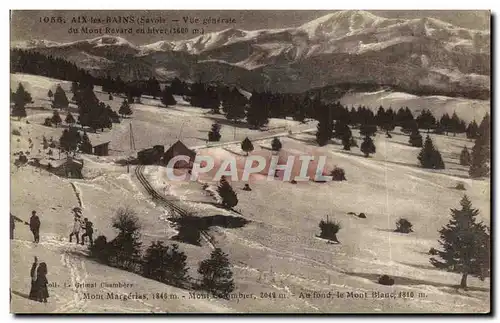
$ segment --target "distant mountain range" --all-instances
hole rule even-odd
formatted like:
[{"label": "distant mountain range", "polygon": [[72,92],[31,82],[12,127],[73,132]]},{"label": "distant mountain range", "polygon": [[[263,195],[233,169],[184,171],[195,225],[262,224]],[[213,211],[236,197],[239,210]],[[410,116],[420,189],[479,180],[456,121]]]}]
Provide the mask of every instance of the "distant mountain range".
[{"label": "distant mountain range", "polygon": [[220,81],[241,86],[248,89],[296,92],[340,84],[352,84],[354,88],[362,88],[364,84],[394,88],[415,94],[438,94],[488,99],[490,94],[490,31],[464,29],[433,18],[413,19],[394,19],[382,18],[365,11],[340,11],[322,17],[295,28],[271,29],[248,31],[237,29],[228,29],[180,41],[162,41],[145,45],[137,46],[120,37],[106,36],[67,43],[61,43],[45,40],[35,40],[12,43],[12,47],[29,49],[68,60],[96,75],[119,75],[124,79],[148,78],[152,76],[164,80],[177,76],[184,80]]}]

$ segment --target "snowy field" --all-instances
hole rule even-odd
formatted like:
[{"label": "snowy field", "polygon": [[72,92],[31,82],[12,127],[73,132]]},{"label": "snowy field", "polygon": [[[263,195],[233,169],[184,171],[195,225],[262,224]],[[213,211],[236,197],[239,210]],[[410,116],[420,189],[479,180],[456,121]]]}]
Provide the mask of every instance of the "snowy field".
[{"label": "snowy field", "polygon": [[[174,108],[161,108],[157,100],[144,98],[141,105],[133,104],[133,117],[98,135],[111,139],[111,157],[83,156],[85,179],[79,180],[60,178],[30,166],[11,168],[11,213],[27,221],[32,210],[37,210],[42,220],[41,244],[34,246],[27,226],[18,223],[11,247],[11,311],[18,312],[284,312],[338,313],[429,312],[489,312],[490,282],[468,277],[468,291],[455,289],[461,275],[438,270],[431,266],[427,252],[432,247],[437,247],[438,229],[449,221],[451,208],[457,208],[464,192],[453,189],[458,182],[463,182],[473,206],[479,209],[481,221],[490,224],[490,182],[468,179],[467,168],[459,165],[458,156],[464,145],[471,149],[473,142],[461,136],[430,135],[445,161],[446,170],[432,171],[419,168],[416,161],[419,149],[408,145],[408,137],[395,130],[390,140],[379,132],[374,140],[378,152],[365,159],[357,147],[346,153],[338,141],[319,148],[315,143],[314,133],[297,133],[315,127],[314,123],[301,125],[285,120],[271,120],[269,131],[248,130],[243,126],[235,128],[222,124],[222,141],[229,142],[226,146],[198,149],[198,154],[216,156],[221,160],[226,157],[242,158],[239,144],[231,143],[245,137],[266,139],[254,141],[255,153],[267,156],[271,135],[277,134],[284,145],[280,157],[307,154],[327,156],[327,170],[337,166],[345,169],[347,181],[330,183],[265,181],[257,174],[251,181],[252,191],[242,191],[243,182],[232,182],[240,203],[235,207],[242,215],[216,207],[209,191],[215,184],[207,176],[198,182],[174,182],[167,180],[165,167],[147,166],[144,175],[158,191],[180,201],[179,205],[202,217],[221,215],[241,216],[251,222],[240,228],[209,227],[208,233],[214,238],[214,244],[228,254],[232,265],[237,293],[253,294],[253,298],[226,299],[189,299],[188,291],[169,286],[117,269],[100,265],[85,256],[86,249],[67,242],[72,222],[71,209],[81,201],[84,214],[95,224],[95,236],[103,234],[112,239],[115,233],[109,223],[117,208],[128,205],[136,210],[141,220],[143,246],[147,247],[154,240],[169,241],[176,233],[167,210],[151,201],[133,173],[113,162],[134,153],[129,146],[129,123],[132,123],[137,150],[159,144],[167,146],[180,138],[189,146],[203,146],[213,118],[225,119],[190,106],[180,98]],[[27,111],[30,124],[11,118],[11,129],[19,129],[21,136],[11,136],[11,152],[28,149],[28,137],[33,139],[35,153],[40,148],[42,136],[59,138],[63,128],[51,128],[41,125],[44,118],[52,114],[46,92],[60,83],[69,93],[69,83],[36,76],[14,74],[11,78],[11,89],[15,90],[20,81],[32,95],[35,102]],[[30,283],[29,270],[34,255],[48,264],[48,281],[57,285],[49,288],[50,298],[46,305],[27,300]],[[84,293],[113,292],[120,294],[166,292],[178,297],[170,300],[94,300],[85,298]],[[315,237],[319,233],[318,222],[327,215],[343,224],[338,236],[341,245],[328,244]],[[179,243],[188,258],[189,274],[195,278],[198,263],[209,256],[211,248],[203,242],[201,247]],[[119,288],[66,288],[63,284],[127,282],[135,286]],[[407,235],[392,232],[399,217],[405,217],[413,223],[415,232]],[[313,292],[324,293],[355,293],[343,298],[307,298],[300,295]],[[395,279],[395,286],[383,286],[376,283],[378,276],[386,273]],[[96,88],[97,97],[117,110],[123,98],[110,100]],[[396,298],[372,297],[377,293],[395,293]],[[276,292],[277,299],[260,297],[263,292]],[[351,216],[347,212],[366,213],[366,220]],[[413,293],[413,297],[398,297],[402,292]],[[433,108],[448,111],[447,104]],[[209,184],[209,190],[203,190],[201,182]],[[361,144],[358,132],[354,130],[354,135]],[[298,132],[288,136],[288,129]],[[460,117],[467,116],[457,110]]]}]

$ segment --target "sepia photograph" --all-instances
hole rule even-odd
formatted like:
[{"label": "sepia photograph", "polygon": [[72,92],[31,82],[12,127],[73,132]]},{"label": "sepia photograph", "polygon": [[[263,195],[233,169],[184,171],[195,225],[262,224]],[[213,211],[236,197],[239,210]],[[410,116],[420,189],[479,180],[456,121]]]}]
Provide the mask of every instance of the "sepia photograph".
[{"label": "sepia photograph", "polygon": [[491,12],[486,10],[10,10],[10,287],[10,313],[17,314],[464,314],[492,314],[491,277],[491,74]]}]

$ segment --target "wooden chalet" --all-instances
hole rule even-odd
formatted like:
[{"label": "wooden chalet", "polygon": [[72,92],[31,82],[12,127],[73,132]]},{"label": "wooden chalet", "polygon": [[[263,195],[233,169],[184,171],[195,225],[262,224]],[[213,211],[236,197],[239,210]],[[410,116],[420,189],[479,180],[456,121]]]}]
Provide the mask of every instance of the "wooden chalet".
[{"label": "wooden chalet", "polygon": [[178,140],[164,153],[163,158],[163,164],[167,165],[170,160],[176,156],[182,156],[180,155],[188,156],[190,160],[189,163],[183,161],[179,161],[175,163],[174,168],[191,168],[194,162],[196,156],[196,152],[188,148],[185,144]]}]

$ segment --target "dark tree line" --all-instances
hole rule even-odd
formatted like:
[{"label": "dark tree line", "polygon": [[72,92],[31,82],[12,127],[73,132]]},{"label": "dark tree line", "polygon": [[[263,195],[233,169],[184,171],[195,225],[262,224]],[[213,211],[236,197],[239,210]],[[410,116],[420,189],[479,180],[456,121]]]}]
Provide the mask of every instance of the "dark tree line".
[{"label": "dark tree line", "polygon": [[229,298],[229,294],[235,289],[231,267],[228,257],[220,248],[216,248],[211,254],[209,258],[199,263],[198,272],[201,276],[200,283],[195,283],[189,273],[186,254],[180,250],[178,244],[165,245],[163,241],[153,241],[147,249],[143,252],[140,232],[141,226],[136,212],[129,208],[119,208],[112,220],[112,226],[117,232],[116,237],[110,241],[103,235],[99,236],[90,247],[90,256],[102,263],[136,273],[148,278],[167,284],[183,288],[195,288],[205,290],[218,297]]}]

